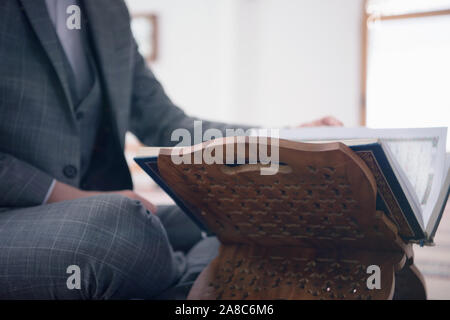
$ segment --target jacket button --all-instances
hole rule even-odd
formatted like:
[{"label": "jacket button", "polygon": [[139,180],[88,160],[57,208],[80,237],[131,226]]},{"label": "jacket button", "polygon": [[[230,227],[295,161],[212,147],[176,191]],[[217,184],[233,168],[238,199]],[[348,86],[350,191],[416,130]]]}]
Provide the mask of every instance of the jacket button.
[{"label": "jacket button", "polygon": [[80,111],[76,113],[76,119],[79,121],[83,119],[84,117],[84,113],[81,111]]},{"label": "jacket button", "polygon": [[68,165],[63,168],[63,173],[66,177],[71,179],[76,177],[78,171],[76,167],[72,165]]}]

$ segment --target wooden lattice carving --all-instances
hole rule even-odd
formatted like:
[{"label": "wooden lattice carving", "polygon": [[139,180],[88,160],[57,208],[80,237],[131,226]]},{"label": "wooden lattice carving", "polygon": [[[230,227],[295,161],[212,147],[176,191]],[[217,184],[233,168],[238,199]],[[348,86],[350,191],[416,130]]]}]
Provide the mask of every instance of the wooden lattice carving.
[{"label": "wooden lattice carving", "polygon": [[[411,250],[399,237],[394,223],[382,212],[375,210],[376,186],[373,176],[364,162],[352,151],[341,143],[309,144],[279,140],[279,171],[273,175],[260,175],[261,164],[226,165],[222,164],[174,164],[168,150],[162,150],[158,159],[158,167],[161,175],[179,197],[186,200],[186,204],[199,219],[218,237],[222,244],[219,256],[204,270],[191,291],[190,298],[225,299],[369,299],[392,298],[395,272],[401,269],[407,258],[411,257]],[[368,265],[379,265],[382,271],[382,290],[368,290],[366,284],[367,275],[366,270]],[[186,149],[192,160],[211,145],[205,142],[202,148]],[[234,139],[227,138],[213,143],[236,144]],[[246,156],[251,150],[246,139],[245,146]],[[222,159],[227,159],[225,146]],[[236,146],[233,152],[240,149]]]}]

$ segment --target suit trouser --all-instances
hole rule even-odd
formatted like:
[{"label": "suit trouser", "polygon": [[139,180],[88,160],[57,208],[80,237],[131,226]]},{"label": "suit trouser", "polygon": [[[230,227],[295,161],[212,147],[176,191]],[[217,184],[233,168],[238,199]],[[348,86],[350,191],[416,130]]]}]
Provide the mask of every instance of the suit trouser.
[{"label": "suit trouser", "polygon": [[103,195],[33,207],[0,212],[0,299],[78,299],[185,298],[191,285],[200,272],[217,254],[218,242],[214,237],[203,238],[199,229],[175,206],[160,207],[156,216],[145,209],[140,202],[118,195]]}]

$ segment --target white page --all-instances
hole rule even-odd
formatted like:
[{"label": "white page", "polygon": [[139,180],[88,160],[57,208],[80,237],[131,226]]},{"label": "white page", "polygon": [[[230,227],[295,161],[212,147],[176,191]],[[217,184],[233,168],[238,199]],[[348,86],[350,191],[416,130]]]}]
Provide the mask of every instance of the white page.
[{"label": "white page", "polygon": [[393,129],[346,128],[338,127],[317,127],[309,128],[281,129],[279,137],[283,139],[301,141],[316,140],[321,141],[363,139],[379,139],[386,143],[390,149],[392,154],[403,171],[415,191],[415,197],[420,204],[422,213],[423,222],[426,226],[434,207],[443,181],[445,166],[445,156],[447,128],[427,128]]},{"label": "white page", "polygon": [[429,222],[426,228],[427,233],[431,238],[434,237],[434,233],[437,228],[437,224],[443,209],[446,204],[447,194],[449,190],[450,186],[450,153],[446,153],[446,177],[443,182],[439,196],[434,207],[433,212],[430,217]]}]

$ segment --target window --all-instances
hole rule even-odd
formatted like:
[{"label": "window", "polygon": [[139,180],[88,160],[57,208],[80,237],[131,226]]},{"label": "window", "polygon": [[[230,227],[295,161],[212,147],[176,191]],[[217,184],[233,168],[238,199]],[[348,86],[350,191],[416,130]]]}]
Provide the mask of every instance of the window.
[{"label": "window", "polygon": [[[365,26],[366,24],[364,83],[365,99],[365,123],[370,127],[411,127],[450,126],[450,0],[369,0],[366,5]],[[448,140],[447,149],[450,145]]]}]

